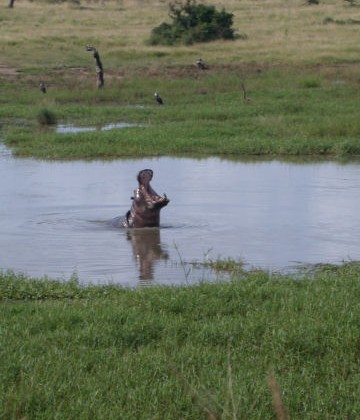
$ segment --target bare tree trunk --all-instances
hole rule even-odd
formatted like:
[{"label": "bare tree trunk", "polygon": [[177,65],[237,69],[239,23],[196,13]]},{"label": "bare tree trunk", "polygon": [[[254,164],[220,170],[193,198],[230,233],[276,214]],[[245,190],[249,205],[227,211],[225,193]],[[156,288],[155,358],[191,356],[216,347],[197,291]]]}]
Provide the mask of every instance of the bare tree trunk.
[{"label": "bare tree trunk", "polygon": [[101,89],[104,85],[104,75],[102,62],[101,62],[99,54],[95,47],[89,45],[85,47],[87,51],[93,51],[93,56],[95,60],[96,64],[97,83],[97,87]]}]

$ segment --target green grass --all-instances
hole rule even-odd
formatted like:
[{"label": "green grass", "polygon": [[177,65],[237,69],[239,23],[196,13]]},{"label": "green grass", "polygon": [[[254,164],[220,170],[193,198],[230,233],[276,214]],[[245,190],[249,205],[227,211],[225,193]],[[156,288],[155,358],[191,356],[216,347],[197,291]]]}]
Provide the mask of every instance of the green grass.
[{"label": "green grass", "polygon": [[271,276],[265,272],[246,273],[228,283],[208,284],[182,288],[151,288],[131,290],[110,286],[80,287],[74,278],[68,283],[34,280],[4,272],[0,277],[0,353],[1,357],[0,418],[105,418],[142,419],[204,418],[206,409],[216,413],[217,418],[275,418],[271,392],[267,384],[268,374],[273,372],[281,391],[282,403],[292,419],[334,418],[357,418],[360,408],[358,396],[360,391],[359,348],[360,344],[360,267],[357,262],[337,266],[325,266],[310,278],[299,281],[281,276]]},{"label": "green grass", "polygon": [[[33,156],[39,158],[116,158],[128,156],[196,154],[213,155],[270,155],[293,156],[306,155],[341,156],[360,156],[360,112],[357,106],[359,95],[355,80],[347,79],[346,68],[343,75],[337,73],[323,74],[304,67],[301,76],[293,69],[273,68],[260,73],[250,70],[245,82],[248,96],[252,102],[244,102],[241,84],[242,80],[236,71],[213,70],[199,75],[195,68],[192,77],[169,78],[162,80],[157,77],[140,78],[136,76],[120,82],[108,83],[107,87],[100,91],[85,85],[66,89],[50,85],[47,95],[42,95],[32,86],[26,84],[14,103],[11,84],[4,88],[0,108],[0,120],[7,122],[3,131],[3,140],[18,156]],[[124,122],[139,124],[141,127],[72,134],[58,134],[51,128],[46,129],[37,123],[37,116],[44,108],[50,111],[60,123],[99,126],[107,123]],[[161,108],[154,102],[153,93],[158,88],[166,104]],[[346,82],[338,83],[343,77]]]},{"label": "green grass", "polygon": [[[169,4],[160,1],[144,2],[121,0],[77,5],[19,1],[12,10],[3,7],[0,30],[0,137],[17,155],[51,159],[114,158],[129,156],[190,154],[295,156],[302,155],[321,155],[331,157],[360,156],[358,48],[351,25],[324,25],[324,18],[336,21],[357,21],[360,17],[360,8],[348,7],[345,3],[333,0],[310,6],[282,0],[228,2],[225,9],[234,15],[234,30],[248,36],[247,40],[220,41],[177,47],[150,47],[147,42],[152,29],[167,18]],[[138,123],[145,127],[63,136],[38,124],[37,117],[43,108],[51,112],[59,123],[65,123],[100,126],[107,123],[119,122]],[[96,89],[95,63],[92,55],[84,50],[86,44],[94,44],[99,51],[105,70],[105,88],[100,91]],[[199,71],[193,64],[201,56],[209,66],[208,71]],[[152,95],[157,90],[166,102],[163,108],[157,107]],[[44,96],[37,90],[41,79],[46,83],[49,92]],[[252,102],[243,102],[242,80]]]}]

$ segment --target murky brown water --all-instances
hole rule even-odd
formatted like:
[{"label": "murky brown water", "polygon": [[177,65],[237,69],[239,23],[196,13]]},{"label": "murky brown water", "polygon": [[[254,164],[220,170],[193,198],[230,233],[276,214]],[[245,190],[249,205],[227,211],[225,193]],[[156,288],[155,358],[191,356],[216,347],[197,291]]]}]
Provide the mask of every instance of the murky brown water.
[{"label": "murky brown water", "polygon": [[[343,260],[360,259],[360,165],[330,162],[298,164],[276,161],[248,162],[221,160],[217,158],[201,159],[170,158],[84,162],[49,162],[26,159],[14,159],[4,147],[0,151],[0,267],[37,276],[68,279],[74,272],[83,283],[102,283],[113,282],[131,286],[141,283],[174,284],[191,283],[217,277],[201,269],[195,269],[191,262],[202,262],[206,258],[229,257],[244,260],[247,267],[257,267],[273,270],[283,270],[300,263],[307,264],[325,262],[338,263]],[[161,228],[136,231],[117,229],[110,226],[107,221],[129,210],[138,170],[148,167],[154,170],[153,186],[158,193],[166,192],[172,202],[162,210]]]}]

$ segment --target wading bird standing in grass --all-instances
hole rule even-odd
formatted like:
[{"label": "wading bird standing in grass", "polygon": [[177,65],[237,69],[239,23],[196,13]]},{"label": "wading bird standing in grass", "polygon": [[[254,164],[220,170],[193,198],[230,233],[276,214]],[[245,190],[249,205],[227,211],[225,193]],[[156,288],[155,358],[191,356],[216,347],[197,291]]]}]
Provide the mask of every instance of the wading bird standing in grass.
[{"label": "wading bird standing in grass", "polygon": [[104,75],[102,62],[101,62],[99,54],[95,47],[91,46],[92,45],[87,45],[86,47],[86,51],[93,51],[93,57],[95,58],[96,64],[97,82],[97,86],[98,88],[102,88],[104,85]]},{"label": "wading bird standing in grass", "polygon": [[243,94],[243,100],[245,103],[249,103],[253,102],[253,100],[247,96],[247,93],[244,82],[242,80],[241,85],[241,86]]},{"label": "wading bird standing in grass", "polygon": [[154,94],[155,99],[159,105],[163,105],[164,103],[162,99],[156,91]]},{"label": "wading bird standing in grass", "polygon": [[42,81],[41,81],[39,85],[39,90],[43,93],[45,94],[47,91],[45,83]]}]

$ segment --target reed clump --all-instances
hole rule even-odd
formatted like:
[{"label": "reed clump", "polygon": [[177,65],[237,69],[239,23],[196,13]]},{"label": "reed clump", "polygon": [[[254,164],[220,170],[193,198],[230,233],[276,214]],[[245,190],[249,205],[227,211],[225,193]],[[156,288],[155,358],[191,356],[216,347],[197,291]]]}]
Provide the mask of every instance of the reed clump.
[{"label": "reed clump", "polygon": [[54,112],[47,108],[42,108],[37,115],[37,120],[39,124],[43,126],[46,125],[55,125],[57,122],[57,118]]}]

